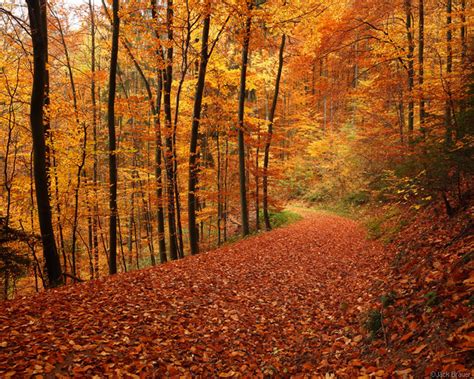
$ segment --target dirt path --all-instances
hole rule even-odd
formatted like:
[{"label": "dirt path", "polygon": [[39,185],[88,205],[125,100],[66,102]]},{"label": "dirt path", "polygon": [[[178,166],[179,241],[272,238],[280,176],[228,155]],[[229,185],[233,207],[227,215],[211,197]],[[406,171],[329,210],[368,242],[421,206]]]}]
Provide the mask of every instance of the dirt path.
[{"label": "dirt path", "polygon": [[29,299],[3,303],[0,313],[0,377],[40,373],[59,373],[80,376],[133,373],[159,377],[181,375],[193,375],[230,377],[271,375],[286,376],[297,373],[318,373],[337,372],[350,374],[361,350],[360,321],[362,308],[371,296],[367,289],[380,279],[384,259],[379,246],[366,240],[364,230],[353,221],[325,214],[314,214],[293,225],[241,241],[215,251],[157,267],[51,291]]}]

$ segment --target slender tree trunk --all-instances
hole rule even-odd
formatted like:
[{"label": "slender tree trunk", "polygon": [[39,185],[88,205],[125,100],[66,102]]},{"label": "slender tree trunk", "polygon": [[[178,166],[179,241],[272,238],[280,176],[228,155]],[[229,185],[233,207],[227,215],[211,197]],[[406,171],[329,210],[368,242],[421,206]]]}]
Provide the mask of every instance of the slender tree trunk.
[{"label": "slender tree trunk", "polygon": [[189,235],[190,251],[193,255],[199,253],[199,238],[196,220],[197,200],[196,196],[199,168],[199,155],[197,147],[198,143],[199,129],[201,115],[203,94],[205,85],[205,80],[208,58],[208,43],[210,23],[210,13],[208,13],[204,19],[202,34],[202,43],[198,79],[196,87],[192,124],[191,135],[189,159],[188,205],[188,223]]},{"label": "slender tree trunk", "polygon": [[[148,203],[145,197],[145,192],[143,186],[143,181],[139,178],[139,186],[140,194],[142,202],[143,211],[145,222],[145,227],[147,242],[148,247],[150,256],[150,261],[152,266],[156,266],[156,261],[154,253],[154,247],[152,241],[152,236],[151,223],[150,212],[148,207]],[[138,176],[139,177],[139,173]]]},{"label": "slender tree trunk", "polygon": [[122,266],[123,272],[127,272],[127,268],[124,250],[123,245],[122,235],[121,224],[121,220],[119,215],[118,214],[117,218],[118,238],[120,249],[122,260]]},{"label": "slender tree trunk", "polygon": [[424,82],[424,0],[419,0],[419,35],[418,58],[418,81],[420,93],[419,115],[420,123],[420,129],[424,137],[426,133],[425,124],[425,109],[424,88],[423,90]]},{"label": "slender tree trunk", "polygon": [[172,121],[171,100],[171,92],[173,76],[173,47],[172,43],[173,39],[173,0],[167,0],[166,22],[167,34],[169,45],[167,49],[166,60],[166,67],[163,72],[164,78],[164,105],[166,133],[165,140],[165,164],[167,179],[168,222],[169,242],[170,250],[170,258],[174,260],[178,259],[178,249],[176,231],[175,204],[174,178],[173,149],[173,137],[172,133],[173,129]]},{"label": "slender tree trunk", "polygon": [[269,156],[270,149],[272,136],[273,132],[273,123],[277,104],[278,100],[279,90],[283,66],[283,55],[286,41],[286,37],[283,33],[281,40],[280,48],[279,53],[279,61],[278,68],[275,85],[275,90],[270,111],[268,122],[268,127],[267,138],[265,146],[264,156],[263,173],[263,207],[265,226],[267,230],[271,230],[271,225],[269,216],[268,203],[268,178]]},{"label": "slender tree trunk", "polygon": [[408,136],[409,144],[413,144],[414,118],[414,100],[413,96],[414,80],[414,51],[415,47],[414,44],[413,29],[413,25],[412,5],[411,0],[405,0],[406,22],[406,26],[408,45],[408,52],[407,56],[408,64],[408,89],[409,93],[408,108]]},{"label": "slender tree trunk", "polygon": [[[33,185],[34,180],[33,175],[34,177],[33,158],[33,151],[30,155],[29,166],[29,183],[30,191],[29,189],[30,205],[30,210],[29,214],[30,224],[30,229],[33,230],[35,229],[35,225],[34,221],[35,217],[34,212],[35,214],[34,199],[34,183]],[[35,244],[28,241],[29,246],[37,269],[42,282],[43,288],[47,288],[47,284],[43,273],[41,269],[41,265],[38,258],[36,254],[36,249]]]},{"label": "slender tree trunk", "polygon": [[176,207],[176,218],[178,253],[179,258],[184,258],[184,248],[182,227],[181,214],[181,205],[178,175],[178,159],[176,145],[177,128],[179,115],[181,94],[185,78],[189,67],[188,60],[188,54],[191,37],[191,12],[188,0],[185,0],[187,13],[186,22],[186,37],[184,38],[181,69],[181,75],[176,93],[174,114],[173,133],[173,166],[174,188]]},{"label": "slender tree trunk", "polygon": [[447,98],[445,104],[445,113],[446,135],[446,143],[449,147],[453,141],[452,121],[453,117],[452,113],[451,100],[450,78],[452,71],[452,62],[453,58],[452,45],[452,32],[451,28],[452,22],[452,0],[448,0],[446,7],[446,24],[447,28],[446,37],[447,48],[446,69],[446,76]]},{"label": "slender tree trunk", "polygon": [[81,123],[79,119],[79,113],[76,89],[72,66],[70,60],[69,53],[60,19],[53,13],[54,17],[56,18],[57,26],[61,39],[65,55],[66,65],[70,83],[73,102],[73,107],[75,115],[75,119],[76,125],[79,129],[79,133],[82,132],[83,136],[81,147],[81,155],[80,162],[77,167],[76,181],[76,185],[74,189],[74,209],[73,213],[72,236],[71,252],[72,262],[72,274],[74,282],[78,276],[77,273],[77,259],[76,254],[77,234],[79,211],[79,198],[82,174],[86,159],[87,137],[87,128],[84,122],[82,123],[82,127],[80,128]]},{"label": "slender tree trunk", "polygon": [[157,200],[158,204],[157,209],[158,234],[160,262],[164,264],[167,260],[166,250],[165,233],[164,208],[163,207],[163,184],[162,161],[162,142],[160,118],[159,118],[161,106],[162,90],[162,74],[160,70],[158,78],[157,100],[156,109],[156,114],[154,115],[155,123],[155,174],[157,189]]},{"label": "slender tree trunk", "polygon": [[[157,209],[157,223],[160,260],[161,264],[167,262],[165,235],[164,206],[163,208],[163,185],[162,162],[162,155],[163,149],[162,142],[160,116],[161,112],[161,106],[163,86],[163,74],[162,70],[157,70],[157,94],[156,105],[152,105],[152,112],[154,116],[155,138],[155,173],[157,200],[158,204]],[[154,21],[155,37],[158,41],[160,38],[157,28],[158,28],[158,17],[156,7],[156,0],[151,0],[151,6],[152,18]],[[156,51],[156,59],[159,61],[163,60],[163,56],[159,47]]]},{"label": "slender tree trunk", "polygon": [[98,239],[97,217],[99,217],[98,212],[98,197],[97,193],[98,177],[98,167],[97,144],[97,110],[96,87],[96,81],[95,77],[96,73],[96,56],[95,23],[94,10],[92,4],[92,0],[89,0],[89,4],[91,35],[91,92],[92,114],[93,152],[93,187],[94,195],[93,199],[94,203],[93,207],[92,226],[92,239],[93,237],[92,247],[94,263],[94,277],[99,278],[99,262]]},{"label": "slender tree trunk", "polygon": [[225,150],[224,169],[223,188],[224,192],[223,199],[223,238],[225,243],[227,240],[227,232],[228,210],[228,196],[227,192],[228,186],[228,179],[229,157],[229,137],[227,133],[225,143]]},{"label": "slender tree trunk", "polygon": [[216,137],[217,159],[217,224],[218,242],[218,246],[220,246],[222,241],[222,235],[221,230],[223,211],[222,196],[223,198],[222,189],[222,172],[221,168],[222,164],[221,149],[220,144],[219,131],[217,131]]},{"label": "slender tree trunk", "polygon": [[242,56],[240,82],[238,113],[238,143],[239,165],[240,200],[241,204],[242,235],[246,237],[249,233],[249,218],[247,200],[246,177],[245,150],[244,127],[244,118],[246,89],[246,82],[248,59],[252,18],[251,13],[253,6],[253,0],[247,0],[247,15],[243,39]]},{"label": "slender tree trunk", "polygon": [[45,0],[27,0],[28,11],[30,24],[34,58],[34,63],[33,85],[31,97],[30,119],[33,141],[34,167],[34,173],[39,222],[48,279],[48,286],[53,287],[60,285],[63,281],[60,262],[55,243],[52,221],[52,214],[50,204],[46,155],[45,130],[44,119],[45,94],[48,86],[48,79],[46,70],[47,54],[47,29],[46,20],[47,4]]},{"label": "slender tree trunk", "polygon": [[[56,167],[57,167],[56,162],[55,151],[53,143],[52,135],[53,134],[49,133],[49,140],[51,147],[49,148],[50,160],[52,164],[55,185],[54,186],[55,203],[57,227],[59,236],[59,251],[61,256],[63,260],[63,272],[66,273],[67,271],[67,261],[63,230],[62,221],[62,210],[60,202],[59,187],[59,180]],[[66,284],[66,276],[64,276],[64,281]]]},{"label": "slender tree trunk", "polygon": [[[461,0],[461,11],[460,15],[461,21],[460,35],[461,43],[461,67],[464,73],[463,75],[464,91],[465,89],[466,83],[469,83],[467,76],[469,72],[467,55],[468,51],[467,34],[466,2],[466,0]],[[462,138],[465,136],[466,128],[466,120],[464,118],[463,121],[458,127],[457,132],[457,138]],[[467,104],[467,100],[463,98],[460,102],[460,113],[461,117],[465,118],[466,114]]]},{"label": "slender tree trunk", "polygon": [[109,143],[109,184],[110,188],[109,197],[109,209],[110,213],[109,234],[110,243],[109,244],[109,273],[113,274],[117,273],[117,183],[117,167],[116,144],[115,115],[116,76],[117,72],[119,35],[120,21],[118,13],[119,11],[119,0],[113,0],[112,4],[113,22],[113,29],[111,55],[110,62],[109,83],[108,106],[108,121]]},{"label": "slender tree trunk", "polygon": [[[260,123],[258,123],[257,138],[257,144],[255,154],[255,176],[254,174],[255,180],[255,230],[258,232],[260,229],[260,189],[259,184],[260,186],[259,159],[260,150],[261,136],[261,132]],[[257,103],[257,117],[258,115],[258,101]]]}]

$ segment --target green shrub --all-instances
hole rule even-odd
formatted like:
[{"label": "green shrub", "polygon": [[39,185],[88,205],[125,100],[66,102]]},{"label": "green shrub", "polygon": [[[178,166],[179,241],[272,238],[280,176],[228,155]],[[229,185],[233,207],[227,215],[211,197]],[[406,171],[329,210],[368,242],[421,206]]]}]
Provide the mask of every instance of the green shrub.
[{"label": "green shrub", "polygon": [[383,307],[386,308],[389,306],[394,304],[396,299],[396,293],[392,291],[389,293],[385,294],[381,296],[381,302]]},{"label": "green shrub", "polygon": [[380,311],[375,309],[371,309],[367,314],[366,319],[364,325],[366,329],[366,330],[370,332],[373,339],[376,338],[382,329],[382,324],[383,320],[382,315]]},{"label": "green shrub", "polygon": [[[286,210],[284,210],[280,212],[270,212],[269,217],[272,228],[276,228],[287,225],[293,223],[302,219],[302,218],[299,214]],[[263,219],[263,211],[261,216]]]},{"label": "green shrub", "polygon": [[368,232],[370,238],[375,239],[379,239],[382,235],[383,234],[382,229],[383,220],[379,218],[372,218],[367,221],[366,220],[366,225]]},{"label": "green shrub", "polygon": [[352,192],[345,196],[343,200],[345,204],[356,206],[361,206],[368,203],[370,200],[370,194],[366,191],[355,191],[357,192]]},{"label": "green shrub", "polygon": [[309,193],[304,196],[304,200],[305,200],[311,203],[322,203],[330,200],[331,196],[330,191],[326,188],[322,188],[315,191]]},{"label": "green shrub", "polygon": [[431,291],[424,295],[424,296],[426,300],[426,304],[428,307],[432,307],[438,305],[441,301],[441,300],[436,292],[432,291]]}]

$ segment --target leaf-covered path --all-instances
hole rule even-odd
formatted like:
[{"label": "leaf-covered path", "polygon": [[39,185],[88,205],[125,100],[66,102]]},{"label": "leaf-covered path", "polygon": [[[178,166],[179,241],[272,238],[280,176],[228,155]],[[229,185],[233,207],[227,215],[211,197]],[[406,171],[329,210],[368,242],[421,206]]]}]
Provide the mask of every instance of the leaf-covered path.
[{"label": "leaf-covered path", "polygon": [[183,375],[219,376],[224,377],[247,375],[288,375],[298,373],[324,373],[347,367],[358,358],[362,337],[359,333],[362,308],[370,299],[370,288],[382,279],[384,259],[380,246],[367,240],[363,228],[353,221],[327,214],[314,214],[291,226],[253,237],[214,251],[156,267],[50,291],[29,299],[4,302],[0,314],[0,377],[44,373],[84,376],[127,373],[157,377]]}]

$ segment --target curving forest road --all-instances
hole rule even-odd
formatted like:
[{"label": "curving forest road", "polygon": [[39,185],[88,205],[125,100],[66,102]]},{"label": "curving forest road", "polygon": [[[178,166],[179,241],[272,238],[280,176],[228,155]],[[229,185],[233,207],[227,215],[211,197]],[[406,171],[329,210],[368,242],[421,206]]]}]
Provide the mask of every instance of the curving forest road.
[{"label": "curving forest road", "polygon": [[333,215],[313,213],[293,225],[249,238],[213,251],[155,267],[49,291],[30,298],[4,302],[0,314],[0,377],[21,377],[34,374],[85,377],[112,375],[119,377],[143,377],[202,376],[206,377],[283,376],[333,373],[349,377],[357,373],[358,359],[363,348],[361,320],[365,304],[371,299],[370,288],[381,283],[386,260],[379,244],[367,240],[364,229],[353,221]]}]

